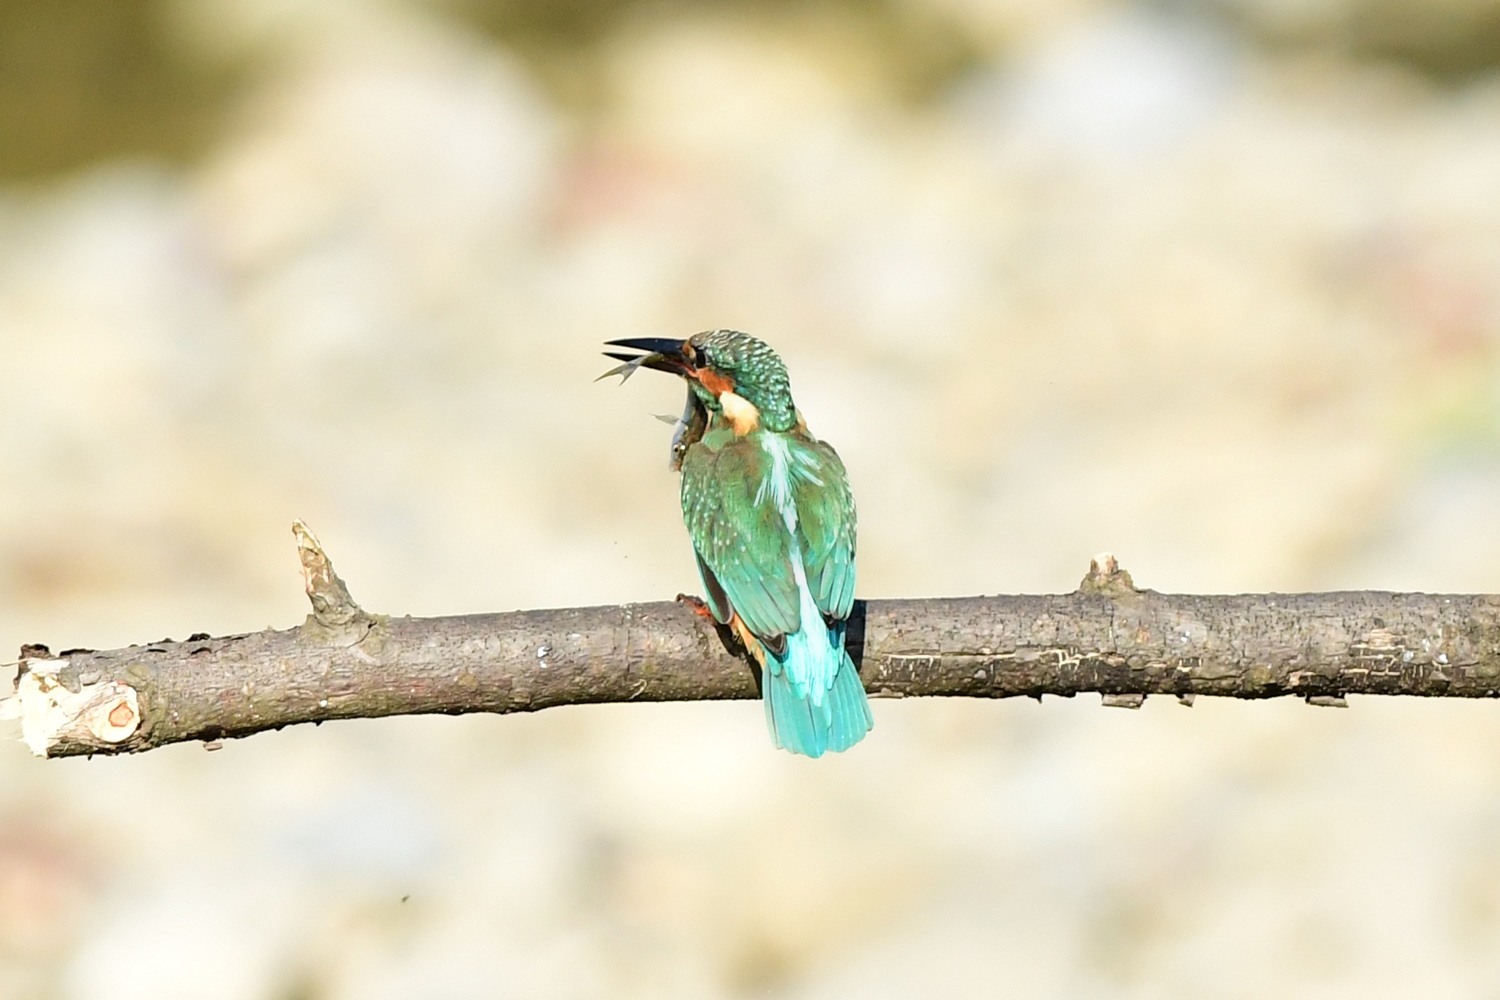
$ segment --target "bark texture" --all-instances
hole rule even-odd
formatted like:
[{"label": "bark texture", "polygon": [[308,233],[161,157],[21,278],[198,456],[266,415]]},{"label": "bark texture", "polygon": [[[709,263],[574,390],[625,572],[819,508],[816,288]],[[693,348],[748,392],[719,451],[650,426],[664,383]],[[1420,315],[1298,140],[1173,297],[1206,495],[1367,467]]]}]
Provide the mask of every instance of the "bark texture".
[{"label": "bark texture", "polygon": [[[23,647],[14,693],[0,708],[22,719],[23,739],[41,756],[136,752],[186,740],[215,741],[306,722],[419,713],[517,712],[581,703],[748,698],[759,696],[747,659],[727,635],[680,602],[418,619],[371,614],[357,607],[310,532],[295,525],[312,614],[297,628],[53,655],[41,646]],[[869,691],[876,696],[1034,697],[1099,692],[1107,704],[1134,707],[1151,694],[1256,698],[1296,695],[1316,704],[1341,705],[1346,694],[1484,697],[1500,695],[1500,596],[1361,592],[1211,596],[1169,595],[1137,589],[1111,559],[1101,557],[1073,594],[857,602],[849,631],[851,652]]]}]

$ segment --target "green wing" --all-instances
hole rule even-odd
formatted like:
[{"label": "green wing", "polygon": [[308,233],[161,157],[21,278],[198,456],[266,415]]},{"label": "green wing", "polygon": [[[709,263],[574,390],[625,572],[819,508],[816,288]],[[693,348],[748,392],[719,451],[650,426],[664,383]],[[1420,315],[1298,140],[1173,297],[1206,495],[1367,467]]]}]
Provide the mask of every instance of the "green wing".
[{"label": "green wing", "polygon": [[816,441],[796,443],[797,456],[793,464],[793,497],[798,512],[799,536],[808,582],[819,610],[832,619],[841,620],[848,618],[853,604],[855,579],[856,515],[852,494],[842,461],[830,445]]},{"label": "green wing", "polygon": [[701,442],[689,448],[683,458],[681,496],[684,518],[696,552],[711,609],[719,621],[728,621],[731,611],[737,611],[749,629],[775,649],[780,647],[780,637],[798,631],[801,623],[798,591],[790,559],[790,538],[781,514],[772,503],[755,503],[768,461],[760,445],[748,438],[736,439],[729,433],[710,432]]}]

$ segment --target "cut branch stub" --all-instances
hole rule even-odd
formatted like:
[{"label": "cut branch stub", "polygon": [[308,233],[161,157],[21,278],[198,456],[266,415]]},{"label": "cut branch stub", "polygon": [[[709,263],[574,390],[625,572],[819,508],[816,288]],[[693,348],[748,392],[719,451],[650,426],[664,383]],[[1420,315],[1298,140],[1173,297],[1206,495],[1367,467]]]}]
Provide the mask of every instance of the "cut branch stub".
[{"label": "cut branch stub", "polygon": [[1111,553],[1102,553],[1091,560],[1089,570],[1078,586],[1079,593],[1118,597],[1132,595],[1137,592],[1130,574],[1118,565],[1116,558]]},{"label": "cut branch stub", "polygon": [[292,531],[297,542],[298,554],[301,565],[305,591],[313,607],[313,616],[319,624],[331,629],[344,628],[367,616],[350,595],[345,583],[337,574],[317,538],[302,520],[293,521]]},{"label": "cut branch stub", "polygon": [[142,721],[137,691],[129,685],[112,680],[87,684],[77,683],[76,677],[66,677],[69,659],[24,659],[16,683],[16,700],[19,704],[23,739],[35,755],[46,756],[57,745],[85,745],[105,749],[119,745],[136,733]]}]

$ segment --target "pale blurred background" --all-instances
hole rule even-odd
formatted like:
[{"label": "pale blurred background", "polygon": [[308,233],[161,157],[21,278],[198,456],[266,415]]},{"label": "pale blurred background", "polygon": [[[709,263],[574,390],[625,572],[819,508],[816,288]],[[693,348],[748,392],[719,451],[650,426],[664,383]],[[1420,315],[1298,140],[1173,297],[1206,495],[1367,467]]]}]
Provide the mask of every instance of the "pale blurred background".
[{"label": "pale blurred background", "polygon": [[[461,0],[9,0],[0,4],[0,466],[0,654],[292,626],[305,615],[289,524],[307,518],[367,608],[422,615],[664,599],[697,585],[665,458],[681,388],[660,375],[598,385],[601,340],[735,325],[766,337],[789,359],[800,406],[846,458],[860,503],[862,597],[1070,591],[1098,550],[1113,550],[1142,586],[1189,593],[1337,588],[1500,591],[1500,0],[1215,0],[892,0],[697,2]],[[347,998],[1500,997],[1500,705],[1356,699],[1346,712],[1283,702],[1107,710],[1086,698],[1042,703],[876,702],[876,732],[851,754],[810,763],[772,750],[753,704],[583,707],[525,716],[342,723],[121,759],[39,761],[0,735],[0,999],[343,1000]]]}]

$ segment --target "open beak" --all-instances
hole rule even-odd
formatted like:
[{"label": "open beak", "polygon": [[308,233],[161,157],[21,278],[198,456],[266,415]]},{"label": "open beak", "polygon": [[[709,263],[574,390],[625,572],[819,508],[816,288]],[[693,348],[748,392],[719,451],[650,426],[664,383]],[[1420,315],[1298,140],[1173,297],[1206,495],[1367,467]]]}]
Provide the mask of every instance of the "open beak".
[{"label": "open beak", "polygon": [[611,351],[602,352],[608,357],[624,362],[601,375],[597,380],[620,374],[624,382],[639,368],[643,367],[687,377],[695,370],[683,353],[685,341],[666,338],[632,338],[605,342],[607,346],[619,347],[643,353],[639,354],[629,354]]}]

